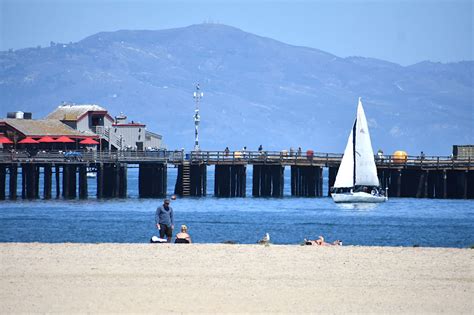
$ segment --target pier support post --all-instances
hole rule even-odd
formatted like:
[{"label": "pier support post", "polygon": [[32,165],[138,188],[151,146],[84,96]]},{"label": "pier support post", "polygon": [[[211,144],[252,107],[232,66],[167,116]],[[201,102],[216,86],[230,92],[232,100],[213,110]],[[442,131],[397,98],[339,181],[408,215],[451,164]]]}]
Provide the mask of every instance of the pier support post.
[{"label": "pier support post", "polygon": [[402,174],[402,170],[400,170],[402,169],[398,170],[397,175],[397,192],[396,196],[399,197],[401,197],[401,190]]},{"label": "pier support post", "polygon": [[328,196],[331,196],[331,189],[334,185],[338,169],[337,167],[329,167],[328,170]]},{"label": "pier support post", "polygon": [[206,189],[207,185],[206,185],[205,181],[207,178],[206,171],[207,173],[207,168],[206,164],[191,164],[190,169],[190,195],[193,196],[198,196],[198,197],[207,195],[206,194]]},{"label": "pier support post", "polygon": [[52,168],[50,164],[48,164],[43,167],[44,176],[43,179],[43,195],[44,199],[51,199],[52,185]]},{"label": "pier support post", "polygon": [[79,172],[79,198],[84,199],[86,199],[88,196],[88,190],[87,171],[87,166],[85,165],[81,165],[80,164],[78,174]]},{"label": "pier support post", "polygon": [[103,164],[102,171],[102,179],[103,184],[102,191],[104,198],[111,198],[118,197],[118,188],[120,180],[119,168],[119,164],[113,163],[107,163]]},{"label": "pier support post", "polygon": [[11,164],[9,167],[9,199],[13,200],[17,199],[17,188],[18,178],[17,180],[18,174],[18,168],[17,164]]},{"label": "pier support post", "polygon": [[77,196],[77,192],[76,165],[64,165],[63,168],[63,197],[67,199],[68,198],[76,198]]},{"label": "pier support post", "polygon": [[423,197],[426,198],[428,197],[428,190],[429,184],[428,186],[429,178],[429,171],[426,171],[424,174],[425,178],[424,179],[424,190]]},{"label": "pier support post", "polygon": [[165,197],[167,190],[167,165],[162,163],[143,163],[139,165],[139,194],[140,198],[152,198]]},{"label": "pier support post", "polygon": [[0,200],[5,200],[6,192],[5,193],[6,185],[6,166],[2,164],[0,166]]},{"label": "pier support post", "polygon": [[21,184],[21,195],[22,199],[26,199],[26,180],[27,182],[26,175],[26,166],[23,164],[21,167],[21,179],[22,177]]},{"label": "pier support post", "polygon": [[467,171],[466,172],[466,177],[467,177],[465,186],[466,194],[467,199],[474,199],[474,170],[469,170]]},{"label": "pier support post", "polygon": [[38,179],[37,177],[39,176],[37,166],[31,163],[22,164],[22,197],[24,198],[33,199],[38,198],[38,191],[37,187]]},{"label": "pier support post", "polygon": [[175,185],[174,194],[181,196],[183,195],[183,164],[180,164],[179,166],[178,164],[177,177]]},{"label": "pier support post", "polygon": [[39,198],[40,184],[40,168],[39,166],[35,166],[35,197],[33,198]]},{"label": "pier support post", "polygon": [[447,174],[446,170],[443,170],[443,199],[446,199],[447,197]]},{"label": "pier support post", "polygon": [[463,184],[463,199],[467,199],[468,197],[468,181],[469,171],[465,170],[467,171],[464,171],[463,178],[464,179]]},{"label": "pier support post", "polygon": [[215,165],[215,177],[214,196],[219,197],[245,197],[246,185],[246,165]]},{"label": "pier support post", "polygon": [[98,165],[97,163],[97,198],[100,199],[104,197],[103,191],[104,189],[104,165],[103,163],[99,163]]},{"label": "pier support post", "polygon": [[419,173],[418,183],[416,193],[416,198],[422,198],[424,197],[423,192],[424,194],[425,180],[426,182],[425,172],[421,171]]},{"label": "pier support post", "polygon": [[291,168],[291,186],[292,196],[317,197],[322,197],[322,168],[318,166],[310,166],[292,165]]},{"label": "pier support post", "polygon": [[283,197],[284,179],[284,166],[280,165],[253,165],[253,183],[254,185],[252,191],[254,197]]},{"label": "pier support post", "polygon": [[56,198],[59,198],[61,194],[60,176],[60,167],[59,165],[55,165],[55,175],[56,193]]},{"label": "pier support post", "polygon": [[120,163],[119,174],[120,179],[119,182],[119,186],[118,193],[119,191],[118,197],[121,198],[126,198],[127,196],[127,192],[128,168],[127,164],[123,163],[121,165]]}]

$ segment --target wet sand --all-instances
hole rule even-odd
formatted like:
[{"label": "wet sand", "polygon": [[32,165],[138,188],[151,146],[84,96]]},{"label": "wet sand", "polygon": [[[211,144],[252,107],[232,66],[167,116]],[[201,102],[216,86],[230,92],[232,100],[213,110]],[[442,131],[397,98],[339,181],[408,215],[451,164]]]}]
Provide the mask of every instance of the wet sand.
[{"label": "wet sand", "polygon": [[180,245],[142,244],[72,244],[0,243],[0,313],[39,312],[132,312],[177,313],[203,312],[212,313],[235,312],[273,312],[296,313],[308,312],[341,313],[353,312],[362,313],[472,313],[474,290],[474,249],[377,247],[355,247],[277,246],[205,244]]}]

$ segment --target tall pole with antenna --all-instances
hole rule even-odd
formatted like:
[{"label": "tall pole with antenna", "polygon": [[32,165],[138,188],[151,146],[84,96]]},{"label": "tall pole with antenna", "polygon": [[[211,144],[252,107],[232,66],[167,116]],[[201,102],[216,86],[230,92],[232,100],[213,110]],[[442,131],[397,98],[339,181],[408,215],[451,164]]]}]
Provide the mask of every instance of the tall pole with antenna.
[{"label": "tall pole with antenna", "polygon": [[199,143],[199,135],[198,137],[200,119],[199,110],[199,105],[200,101],[203,96],[203,92],[200,92],[200,87],[198,83],[196,86],[196,90],[193,95],[194,100],[196,105],[194,117],[195,127],[195,138],[194,151],[198,151],[200,150]]}]

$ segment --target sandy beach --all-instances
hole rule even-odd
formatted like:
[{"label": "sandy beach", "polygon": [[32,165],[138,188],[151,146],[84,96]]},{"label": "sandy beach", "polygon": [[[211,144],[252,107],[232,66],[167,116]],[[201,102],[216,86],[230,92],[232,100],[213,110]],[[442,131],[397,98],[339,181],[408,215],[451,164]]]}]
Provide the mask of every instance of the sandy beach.
[{"label": "sandy beach", "polygon": [[231,245],[217,244],[172,245],[142,244],[68,244],[2,243],[0,247],[0,313],[39,312],[132,312],[177,313],[204,312],[218,313],[229,312],[270,312],[300,313],[305,312],[356,313],[471,313],[473,309],[474,251],[469,249],[433,248],[363,247],[344,246],[340,247]]}]

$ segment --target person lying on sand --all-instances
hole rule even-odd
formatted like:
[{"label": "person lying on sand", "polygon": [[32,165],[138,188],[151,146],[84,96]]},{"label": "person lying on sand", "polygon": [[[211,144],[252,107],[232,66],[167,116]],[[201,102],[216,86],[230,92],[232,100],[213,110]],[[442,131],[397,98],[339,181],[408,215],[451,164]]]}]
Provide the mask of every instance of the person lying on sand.
[{"label": "person lying on sand", "polygon": [[305,246],[306,245],[310,245],[329,246],[342,246],[342,241],[338,240],[337,240],[332,243],[326,243],[323,236],[319,236],[319,238],[315,240],[310,240],[304,239]]}]

